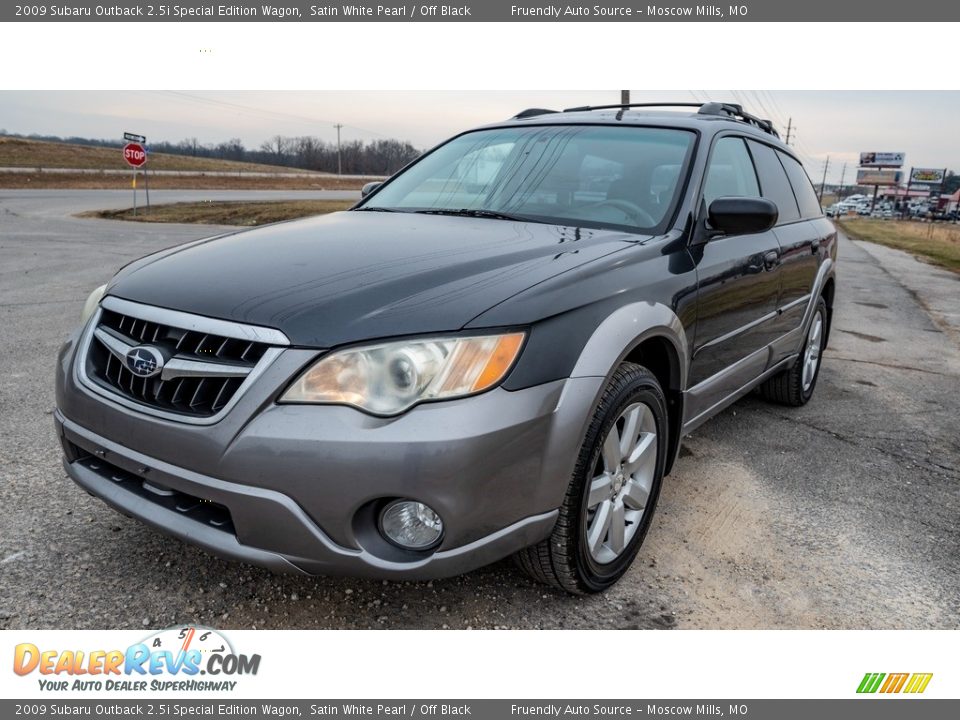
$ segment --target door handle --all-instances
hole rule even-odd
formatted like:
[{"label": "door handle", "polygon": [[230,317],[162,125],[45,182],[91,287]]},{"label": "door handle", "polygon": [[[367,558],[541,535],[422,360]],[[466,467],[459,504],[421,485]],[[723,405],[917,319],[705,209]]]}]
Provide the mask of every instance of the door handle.
[{"label": "door handle", "polygon": [[813,241],[811,245],[812,253],[813,254],[817,254],[821,244],[821,239],[818,238]]},{"label": "door handle", "polygon": [[763,255],[764,264],[765,268],[769,270],[777,265],[779,260],[779,253],[776,251],[769,251]]}]

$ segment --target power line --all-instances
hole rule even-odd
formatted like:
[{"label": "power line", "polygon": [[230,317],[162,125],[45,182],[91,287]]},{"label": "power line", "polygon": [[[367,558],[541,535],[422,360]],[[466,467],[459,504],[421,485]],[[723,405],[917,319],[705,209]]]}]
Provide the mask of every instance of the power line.
[{"label": "power line", "polygon": [[788,117],[788,115],[783,109],[780,105],[778,100],[772,91],[765,91],[768,97],[771,101],[775,109],[779,114],[781,118],[781,122],[785,117]]},{"label": "power line", "polygon": [[[176,91],[162,91],[167,94],[175,96],[185,100],[211,106],[218,106],[255,114],[268,119],[291,119],[314,124],[335,124],[330,121],[302,115],[254,107],[217,99],[204,97]],[[389,136],[363,127],[343,125],[359,132],[385,138]]]}]

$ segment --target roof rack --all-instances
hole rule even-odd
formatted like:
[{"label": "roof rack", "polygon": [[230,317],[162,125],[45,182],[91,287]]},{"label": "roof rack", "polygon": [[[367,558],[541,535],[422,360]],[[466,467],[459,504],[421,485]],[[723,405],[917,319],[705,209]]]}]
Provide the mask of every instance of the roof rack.
[{"label": "roof rack", "polygon": [[[745,122],[778,138],[780,137],[770,120],[762,119],[744,111],[741,105],[729,103],[713,102],[702,103],[698,102],[663,102],[661,103],[642,103],[616,104],[593,106],[583,106],[568,108],[562,112],[585,112],[597,110],[607,110],[616,109],[622,112],[631,108],[680,107],[691,108],[698,108],[697,114],[727,117]],[[516,117],[530,117],[525,114],[532,111],[525,111]]]},{"label": "roof rack", "polygon": [[563,112],[583,112],[596,110],[615,109],[625,109],[643,107],[701,107],[704,103],[694,102],[660,102],[656,103],[643,103],[615,104],[595,106],[583,106],[568,108]]},{"label": "roof rack", "polygon": [[779,138],[779,134],[775,129],[772,122],[767,119],[762,119],[744,111],[741,105],[729,103],[710,102],[702,105],[698,111],[698,114],[709,115],[729,116],[755,126],[762,130]]}]

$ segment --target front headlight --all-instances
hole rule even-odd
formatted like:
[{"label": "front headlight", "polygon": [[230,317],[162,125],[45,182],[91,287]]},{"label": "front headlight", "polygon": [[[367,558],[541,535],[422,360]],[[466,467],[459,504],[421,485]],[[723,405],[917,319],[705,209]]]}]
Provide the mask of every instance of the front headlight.
[{"label": "front headlight", "polygon": [[395,342],[343,350],[322,358],[301,375],[281,397],[280,402],[351,405],[377,415],[396,415],[423,401],[457,398],[489,389],[501,382],[519,354],[526,334],[519,332],[500,335],[438,338]]},{"label": "front headlight", "polygon": [[107,285],[105,284],[94,289],[88,297],[83,307],[81,314],[81,325],[85,325],[95,311],[104,295]]}]

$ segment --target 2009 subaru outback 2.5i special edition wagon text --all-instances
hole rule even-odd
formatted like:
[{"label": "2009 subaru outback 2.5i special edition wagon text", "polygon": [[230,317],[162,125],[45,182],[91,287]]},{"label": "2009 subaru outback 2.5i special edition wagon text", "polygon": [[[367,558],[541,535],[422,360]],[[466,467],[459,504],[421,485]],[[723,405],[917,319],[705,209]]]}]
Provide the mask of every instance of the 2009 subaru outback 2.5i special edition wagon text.
[{"label": "2009 subaru outback 2.5i special edition wagon text", "polygon": [[615,107],[525,111],[511,120],[457,135],[378,186],[366,186],[363,199],[350,211],[228,234],[159,252],[126,266],[86,302],[83,326],[63,349],[58,363],[56,419],[68,473],[79,485],[120,511],[215,553],[280,570],[409,579],[449,576],[513,555],[531,576],[573,592],[601,592],[625,573],[649,529],[662,481],[675,461],[682,436],[756,386],[773,401],[802,406],[814,391],[831,320],[837,238],[801,165],[768,124],[734,106],[712,103],[680,111]]}]

